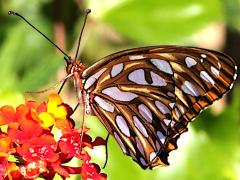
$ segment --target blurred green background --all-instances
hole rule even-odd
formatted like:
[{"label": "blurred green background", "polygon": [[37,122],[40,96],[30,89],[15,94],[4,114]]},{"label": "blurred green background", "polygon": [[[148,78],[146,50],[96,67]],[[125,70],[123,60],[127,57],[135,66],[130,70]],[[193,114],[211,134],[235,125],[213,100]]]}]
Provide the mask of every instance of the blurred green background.
[{"label": "blurred green background", "polygon": [[[194,0],[147,0],[90,0],[86,1],[76,0],[0,0],[0,105],[9,104],[16,105],[23,102],[23,91],[36,91],[53,85],[65,76],[65,63],[61,54],[35,31],[17,17],[7,15],[8,10],[14,10],[22,14],[63,49],[74,57],[74,49],[81,27],[84,8],[91,8],[92,12],[89,17],[80,50],[80,59],[89,66],[103,57],[119,50],[141,46],[171,44],[197,46],[222,51],[234,57],[238,64],[240,55],[240,0],[204,0],[200,1]],[[179,148],[171,153],[169,158],[170,166],[148,170],[143,170],[128,157],[124,156],[114,139],[110,137],[109,144],[109,162],[103,171],[107,174],[109,179],[119,180],[130,179],[156,179],[169,180],[173,179],[184,180],[197,180],[208,179],[231,180],[240,179],[240,86],[236,84],[230,94],[222,101],[217,102],[211,109],[206,110],[190,125],[189,132],[183,134],[178,142]],[[88,117],[87,126],[91,126],[92,135],[104,137],[108,134],[96,117]],[[66,100],[74,104],[75,93],[70,82],[62,93]],[[99,165],[103,165],[105,160],[104,148],[96,148],[93,153],[94,159]],[[81,119],[78,113],[77,120]]]}]

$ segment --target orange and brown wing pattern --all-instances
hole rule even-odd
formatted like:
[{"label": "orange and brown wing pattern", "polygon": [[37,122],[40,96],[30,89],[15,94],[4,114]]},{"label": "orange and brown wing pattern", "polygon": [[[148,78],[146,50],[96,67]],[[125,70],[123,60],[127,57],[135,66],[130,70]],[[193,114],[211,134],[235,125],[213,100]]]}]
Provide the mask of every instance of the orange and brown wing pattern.
[{"label": "orange and brown wing pattern", "polygon": [[168,165],[167,157],[170,151],[177,148],[176,142],[178,137],[187,130],[187,124],[205,108],[221,97],[231,88],[237,76],[237,66],[231,58],[221,53],[205,49],[188,47],[168,46],[159,46],[155,47],[151,47],[132,49],[120,52],[107,57],[82,72],[83,80],[83,88],[91,98],[90,105],[93,110],[110,133],[114,136],[124,153],[131,156],[142,168],[152,168],[159,165]]}]

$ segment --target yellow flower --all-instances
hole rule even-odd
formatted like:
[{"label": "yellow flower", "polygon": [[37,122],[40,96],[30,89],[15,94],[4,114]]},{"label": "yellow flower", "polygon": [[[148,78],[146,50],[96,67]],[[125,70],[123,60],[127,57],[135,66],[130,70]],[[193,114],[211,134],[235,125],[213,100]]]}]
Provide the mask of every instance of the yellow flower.
[{"label": "yellow flower", "polygon": [[55,123],[55,119],[53,115],[46,112],[43,112],[38,115],[39,119],[43,120],[42,121],[41,126],[46,129],[49,127],[50,127]]},{"label": "yellow flower", "polygon": [[62,104],[62,100],[58,94],[51,94],[49,97],[49,99],[47,105],[47,109],[48,113],[49,113],[53,114],[55,118],[62,119],[66,119],[67,113],[67,109],[62,105],[60,104]]}]

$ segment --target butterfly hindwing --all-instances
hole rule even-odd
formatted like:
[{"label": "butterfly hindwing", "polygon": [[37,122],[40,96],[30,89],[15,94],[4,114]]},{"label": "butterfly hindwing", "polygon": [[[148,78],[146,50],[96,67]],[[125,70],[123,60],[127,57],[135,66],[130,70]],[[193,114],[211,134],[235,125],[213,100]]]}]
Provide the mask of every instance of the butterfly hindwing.
[{"label": "butterfly hindwing", "polygon": [[94,112],[99,118],[107,129],[115,138],[125,154],[129,155],[144,168],[151,168],[160,165],[168,165],[167,157],[170,151],[177,148],[176,141],[181,134],[186,131],[188,123],[195,117],[205,108],[221,97],[231,88],[233,83],[236,78],[236,66],[233,60],[224,54],[199,48],[171,46],[157,46],[155,47],[137,48],[124,51],[108,56],[85,70],[82,74],[84,81],[83,89],[90,94],[91,99],[89,103]]}]

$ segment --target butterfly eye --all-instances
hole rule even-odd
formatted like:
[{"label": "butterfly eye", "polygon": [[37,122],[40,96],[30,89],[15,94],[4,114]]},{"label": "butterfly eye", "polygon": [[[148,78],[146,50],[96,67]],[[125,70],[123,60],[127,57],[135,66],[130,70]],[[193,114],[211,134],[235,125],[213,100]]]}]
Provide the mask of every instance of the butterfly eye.
[{"label": "butterfly eye", "polygon": [[68,74],[72,74],[73,72],[74,67],[72,63],[68,64],[66,67],[66,71]]}]

